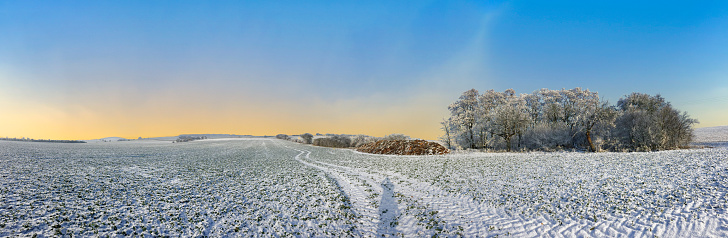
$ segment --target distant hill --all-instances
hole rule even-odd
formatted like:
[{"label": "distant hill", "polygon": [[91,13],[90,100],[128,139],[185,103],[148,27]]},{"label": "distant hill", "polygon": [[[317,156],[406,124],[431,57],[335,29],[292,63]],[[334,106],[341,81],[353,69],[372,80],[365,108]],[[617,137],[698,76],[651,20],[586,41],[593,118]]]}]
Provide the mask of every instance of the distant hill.
[{"label": "distant hill", "polygon": [[[181,137],[204,137],[208,139],[212,139],[235,138],[256,138],[258,137],[263,138],[264,136],[241,135],[229,134],[181,134],[177,136],[154,137],[146,138],[139,139],[141,141],[149,140],[154,141],[168,141],[170,142],[175,141]],[[121,142],[135,140],[139,140],[137,139],[128,139],[120,137],[106,137],[106,138],[87,140],[83,140],[90,143],[94,142]]]},{"label": "distant hill", "polygon": [[177,136],[156,137],[144,138],[141,140],[146,140],[167,141],[175,141],[181,137],[205,137],[208,139],[213,139],[234,138],[247,138],[262,137],[260,136],[245,135],[225,134],[181,134]]},{"label": "distant hill", "polygon": [[46,139],[42,139],[22,138],[10,138],[6,137],[4,138],[0,138],[0,140],[9,141],[29,142],[38,142],[57,143],[87,143],[86,141],[74,140],[64,140]]},{"label": "distant hill", "polygon": [[698,128],[694,129],[694,137],[695,135],[694,141],[699,143],[704,142],[728,142],[728,125],[726,126],[709,127],[703,128]]},{"label": "distant hill", "polygon": [[89,143],[98,142],[113,142],[124,141],[128,141],[130,140],[125,138],[119,137],[106,137],[106,138],[87,140],[83,140]]},{"label": "distant hill", "polygon": [[245,135],[225,134],[181,134],[180,136],[200,137],[205,137],[209,139],[213,139],[232,138],[246,138],[255,137],[257,136]]}]

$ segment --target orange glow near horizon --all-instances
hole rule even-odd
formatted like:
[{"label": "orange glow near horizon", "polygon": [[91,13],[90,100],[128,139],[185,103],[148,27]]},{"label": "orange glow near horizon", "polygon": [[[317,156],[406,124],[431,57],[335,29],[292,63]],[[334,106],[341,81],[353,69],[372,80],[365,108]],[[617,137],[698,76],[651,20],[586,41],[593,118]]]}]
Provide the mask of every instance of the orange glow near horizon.
[{"label": "orange glow near horizon", "polygon": [[421,98],[389,105],[378,102],[369,103],[365,100],[351,100],[332,102],[305,100],[297,102],[279,101],[272,101],[264,105],[256,105],[249,99],[238,98],[237,102],[220,105],[200,99],[171,100],[165,97],[153,100],[148,100],[140,104],[130,104],[122,101],[95,103],[89,102],[70,105],[50,105],[30,102],[2,100],[0,108],[6,116],[0,118],[0,136],[5,137],[44,139],[69,139],[82,140],[109,137],[121,137],[125,138],[175,136],[181,134],[217,134],[262,135],[314,133],[363,134],[375,136],[382,136],[393,133],[402,133],[416,138],[427,139],[435,139],[440,135],[439,122],[446,111],[446,104],[433,109],[425,105],[433,103],[433,99]]}]

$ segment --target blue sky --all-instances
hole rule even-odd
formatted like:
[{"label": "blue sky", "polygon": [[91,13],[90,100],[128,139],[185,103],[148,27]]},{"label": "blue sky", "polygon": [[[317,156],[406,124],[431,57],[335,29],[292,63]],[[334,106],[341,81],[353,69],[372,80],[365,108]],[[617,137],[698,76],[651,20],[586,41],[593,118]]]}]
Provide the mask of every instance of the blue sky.
[{"label": "blue sky", "polygon": [[0,109],[5,115],[0,124],[0,136],[29,136],[37,138],[79,138],[157,136],[185,133],[294,134],[306,132],[383,134],[402,133],[431,140],[440,134],[438,121],[447,116],[447,106],[468,88],[504,90],[510,88],[525,94],[541,88],[590,88],[612,102],[631,92],[658,93],[702,122],[698,126],[728,125],[728,87],[728,13],[728,3],[721,1],[680,2],[674,1],[611,1],[603,3],[568,1],[244,1],[0,1]]}]

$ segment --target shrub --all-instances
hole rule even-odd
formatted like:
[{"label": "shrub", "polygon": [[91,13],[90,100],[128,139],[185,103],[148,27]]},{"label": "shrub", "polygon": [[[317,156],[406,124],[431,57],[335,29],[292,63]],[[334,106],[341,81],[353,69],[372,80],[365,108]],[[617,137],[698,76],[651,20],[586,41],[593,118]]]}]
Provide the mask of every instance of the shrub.
[{"label": "shrub", "polygon": [[334,135],[329,137],[319,138],[313,140],[313,145],[327,147],[341,148],[345,148],[350,147],[351,143],[351,139],[347,136],[343,135]]},{"label": "shrub", "polygon": [[300,136],[303,140],[304,143],[307,144],[312,144],[313,136],[313,135],[309,133],[306,133]]},{"label": "shrub", "polygon": [[384,137],[383,140],[409,140],[410,138],[410,137],[403,134],[391,134]]},{"label": "shrub", "polygon": [[275,138],[284,140],[288,140],[291,138],[288,135],[284,134],[279,134],[275,136],[277,137]]},{"label": "shrub", "polygon": [[365,144],[373,142],[375,142],[382,139],[383,138],[379,138],[366,135],[356,135],[351,141],[351,146],[354,147],[358,147]]}]

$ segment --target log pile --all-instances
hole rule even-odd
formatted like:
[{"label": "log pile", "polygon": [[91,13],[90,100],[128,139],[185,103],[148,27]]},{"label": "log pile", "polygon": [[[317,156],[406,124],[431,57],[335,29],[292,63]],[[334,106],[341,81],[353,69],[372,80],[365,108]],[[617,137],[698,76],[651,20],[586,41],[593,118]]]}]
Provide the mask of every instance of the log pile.
[{"label": "log pile", "polygon": [[440,155],[449,153],[448,149],[437,143],[423,140],[382,140],[369,143],[360,146],[355,150],[362,152],[376,154],[405,155]]}]

